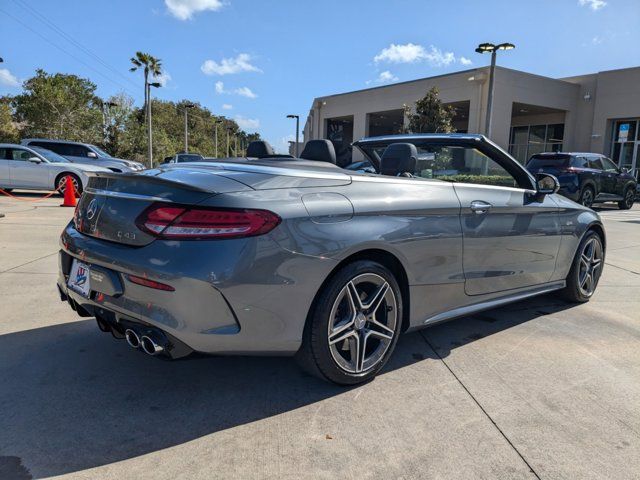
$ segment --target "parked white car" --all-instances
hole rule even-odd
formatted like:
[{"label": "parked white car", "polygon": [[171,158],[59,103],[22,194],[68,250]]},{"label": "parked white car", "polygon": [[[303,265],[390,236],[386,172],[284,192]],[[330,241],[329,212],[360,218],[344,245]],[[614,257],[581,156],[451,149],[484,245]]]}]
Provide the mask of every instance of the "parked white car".
[{"label": "parked white car", "polygon": [[70,176],[77,192],[81,193],[87,184],[89,172],[112,172],[107,168],[84,164],[73,163],[61,156],[51,151],[37,147],[29,147],[22,145],[0,143],[0,188],[6,191],[10,191],[14,189],[26,189],[47,190],[58,189],[62,194],[66,188],[66,177]]}]

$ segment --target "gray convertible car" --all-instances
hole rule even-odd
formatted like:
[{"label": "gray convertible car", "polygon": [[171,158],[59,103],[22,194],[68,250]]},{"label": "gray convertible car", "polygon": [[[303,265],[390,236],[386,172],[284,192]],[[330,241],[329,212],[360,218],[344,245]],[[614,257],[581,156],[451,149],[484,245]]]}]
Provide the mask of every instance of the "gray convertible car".
[{"label": "gray convertible car", "polygon": [[100,329],[149,354],[177,358],[196,352],[215,354],[294,354],[303,366],[324,379],[341,384],[355,384],[375,377],[392,353],[400,333],[556,290],[571,302],[586,302],[594,293],[604,265],[605,233],[598,214],[557,194],[558,182],[551,174],[532,175],[499,147],[479,134],[423,134],[362,139],[354,144],[367,158],[375,173],[354,171],[337,166],[333,145],[327,140],[309,141],[299,158],[275,158],[251,153],[269,150],[251,147],[247,157],[216,162],[180,164],[129,174],[96,173],[89,181],[72,221],[62,233],[58,286],[62,299],[81,315],[95,317]]}]

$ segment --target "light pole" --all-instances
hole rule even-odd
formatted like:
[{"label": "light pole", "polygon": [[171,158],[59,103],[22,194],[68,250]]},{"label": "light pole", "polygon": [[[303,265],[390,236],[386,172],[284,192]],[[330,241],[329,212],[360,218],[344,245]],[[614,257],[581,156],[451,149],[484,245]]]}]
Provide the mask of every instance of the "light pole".
[{"label": "light pole", "polygon": [[288,114],[287,117],[292,119],[295,118],[296,120],[296,132],[295,143],[296,141],[295,148],[295,155],[297,158],[299,154],[298,149],[299,151],[299,115]]},{"label": "light pole", "polygon": [[104,144],[106,145],[108,138],[107,114],[109,108],[118,106],[118,104],[113,102],[100,102],[102,103],[103,125],[103,136]]},{"label": "light pole", "polygon": [[511,43],[503,43],[496,45],[489,43],[481,43],[475,50],[476,52],[481,54],[486,53],[491,53],[491,62],[489,80],[489,87],[487,105],[487,109],[485,125],[485,133],[487,137],[491,138],[491,132],[492,108],[494,89],[494,77],[497,53],[498,50],[507,50],[514,49],[515,45]]},{"label": "light pole", "polygon": [[189,103],[184,105],[184,111],[184,153],[188,153],[188,110],[189,108],[193,108],[196,106],[193,104]]},{"label": "light pole", "polygon": [[151,87],[158,88],[162,85],[158,82],[149,83],[145,78],[145,85],[147,100],[147,109],[148,131],[148,150],[149,164],[150,168],[153,168],[153,160],[152,137],[152,128],[151,105]]},{"label": "light pole", "polygon": [[223,121],[218,119],[214,121],[214,125],[215,129],[214,131],[215,145],[215,157],[218,158],[218,125]]}]

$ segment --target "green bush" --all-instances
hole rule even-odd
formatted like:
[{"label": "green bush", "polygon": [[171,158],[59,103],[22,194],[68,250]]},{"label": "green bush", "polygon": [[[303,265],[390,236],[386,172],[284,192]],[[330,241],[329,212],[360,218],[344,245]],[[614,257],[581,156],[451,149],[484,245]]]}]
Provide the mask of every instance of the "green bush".
[{"label": "green bush", "polygon": [[480,184],[513,187],[515,186],[514,180],[511,176],[497,175],[483,175],[461,174],[456,175],[435,177],[441,180],[462,183]]}]

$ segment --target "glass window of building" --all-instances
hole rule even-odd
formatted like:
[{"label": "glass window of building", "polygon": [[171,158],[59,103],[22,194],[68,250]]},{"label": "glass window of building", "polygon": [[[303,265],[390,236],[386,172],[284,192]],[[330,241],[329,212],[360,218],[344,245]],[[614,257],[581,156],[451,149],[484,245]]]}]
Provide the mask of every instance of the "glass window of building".
[{"label": "glass window of building", "polygon": [[564,124],[550,124],[546,125],[515,126],[511,128],[509,151],[517,160],[524,164],[533,155],[544,152],[555,152],[562,151],[562,146],[564,134]]}]

